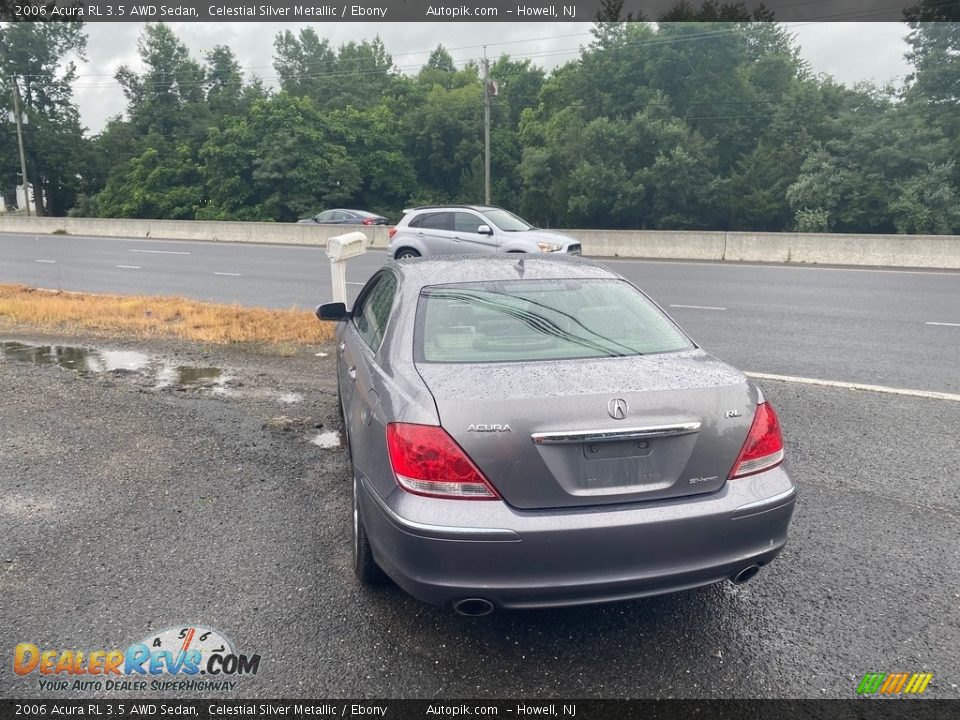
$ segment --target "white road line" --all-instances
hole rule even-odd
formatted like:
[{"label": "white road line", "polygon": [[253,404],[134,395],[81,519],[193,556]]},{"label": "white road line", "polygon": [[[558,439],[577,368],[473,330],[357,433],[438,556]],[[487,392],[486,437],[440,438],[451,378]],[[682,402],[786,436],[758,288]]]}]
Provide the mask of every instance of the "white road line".
[{"label": "white road line", "polygon": [[724,311],[728,309],[723,307],[707,306],[686,305],[680,304],[672,304],[668,307],[678,308],[693,309],[709,310],[720,311]]},{"label": "white road line", "polygon": [[141,269],[141,267],[140,266],[120,265],[116,265],[117,268],[126,269]]},{"label": "white road line", "polygon": [[349,285],[359,285],[361,286],[367,284],[364,282],[355,282],[347,281],[346,284]]},{"label": "white road line", "polygon": [[239,273],[221,272],[214,272],[213,275],[223,276],[240,277],[243,276]]},{"label": "white road line", "polygon": [[960,327],[960,323],[937,322],[929,321],[924,324],[928,325],[939,326]]},{"label": "white road line", "polygon": [[147,250],[137,249],[128,249],[129,252],[136,253],[164,254],[186,255],[190,255],[190,252],[178,251]]},{"label": "white road line", "polygon": [[945,393],[941,392],[916,390],[864,384],[771,374],[754,372],[745,372],[751,378],[812,385],[867,391],[881,393],[892,394],[960,402],[960,394]]},{"label": "white road line", "polygon": [[43,259],[38,259],[34,262],[40,263],[53,264],[57,262],[55,260]]}]

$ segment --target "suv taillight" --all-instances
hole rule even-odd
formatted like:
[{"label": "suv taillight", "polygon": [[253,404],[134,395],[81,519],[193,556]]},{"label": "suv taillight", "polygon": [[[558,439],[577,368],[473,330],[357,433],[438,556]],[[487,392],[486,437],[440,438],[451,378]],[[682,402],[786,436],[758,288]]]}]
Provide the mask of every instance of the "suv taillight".
[{"label": "suv taillight", "polygon": [[778,419],[772,406],[765,402],[758,405],[755,416],[740,454],[730,474],[730,479],[743,477],[773,468],[782,463],[784,459],[784,446]]},{"label": "suv taillight", "polygon": [[391,423],[386,426],[386,438],[389,457],[397,481],[401,488],[414,494],[443,498],[495,500],[500,498],[482,473],[445,430],[439,427],[404,423]]},{"label": "suv taillight", "polygon": [[395,227],[390,227],[388,230],[388,239],[392,239],[394,237],[397,232],[397,228]]}]

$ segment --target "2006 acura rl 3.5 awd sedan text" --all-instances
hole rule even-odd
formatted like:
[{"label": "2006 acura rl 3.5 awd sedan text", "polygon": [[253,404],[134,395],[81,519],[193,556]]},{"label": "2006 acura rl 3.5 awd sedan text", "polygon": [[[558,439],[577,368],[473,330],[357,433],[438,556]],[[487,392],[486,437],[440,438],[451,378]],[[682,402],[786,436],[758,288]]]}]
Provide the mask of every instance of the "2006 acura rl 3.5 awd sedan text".
[{"label": "2006 acura rl 3.5 awd sedan text", "polygon": [[353,522],[355,571],[362,582],[375,582],[386,574],[416,598],[466,614],[483,615],[496,608],[536,608],[626,599],[681,590],[725,580],[746,581],[778,554],[785,544],[797,489],[783,466],[783,443],[776,413],[745,375],[700,349],[642,292],[614,272],[589,261],[553,256],[461,256],[388,263],[368,281],[349,312],[341,302],[318,307],[319,318],[343,321],[338,328],[338,385],[353,470]]}]

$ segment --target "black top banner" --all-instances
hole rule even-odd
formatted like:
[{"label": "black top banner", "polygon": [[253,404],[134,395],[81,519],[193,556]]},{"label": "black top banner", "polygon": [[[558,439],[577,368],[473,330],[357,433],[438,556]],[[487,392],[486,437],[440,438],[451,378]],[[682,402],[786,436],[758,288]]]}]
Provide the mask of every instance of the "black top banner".
[{"label": "black top banner", "polygon": [[485,22],[658,21],[902,21],[908,15],[944,19],[956,14],[960,0],[820,0],[751,0],[701,3],[693,0],[498,0],[439,1],[435,0],[73,0],[0,0],[0,21],[74,21],[97,22],[124,21],[201,21],[402,22],[433,22],[454,21]]}]

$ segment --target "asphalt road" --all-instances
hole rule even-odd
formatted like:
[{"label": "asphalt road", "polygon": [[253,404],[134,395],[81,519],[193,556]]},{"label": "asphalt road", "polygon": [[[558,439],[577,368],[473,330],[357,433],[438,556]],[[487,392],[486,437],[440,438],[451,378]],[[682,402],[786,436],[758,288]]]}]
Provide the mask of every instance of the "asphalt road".
[{"label": "asphalt road", "polygon": [[[162,628],[196,623],[221,630],[242,653],[262,655],[259,675],[240,679],[231,697],[573,697],[751,697],[852,698],[863,672],[933,672],[928,698],[960,698],[960,492],[958,488],[960,403],[767,381],[760,384],[781,415],[792,473],[800,485],[800,497],[786,551],[747,586],[726,585],[627,603],[564,610],[513,612],[473,620],[422,605],[392,586],[369,592],[356,586],[350,571],[348,459],[342,449],[324,450],[308,442],[317,432],[336,429],[332,356],[268,357],[178,343],[154,343],[143,348],[176,364],[226,367],[226,394],[200,389],[156,388],[156,377],[133,372],[87,374],[0,358],[0,649],[0,697],[81,697],[77,692],[40,690],[37,675],[14,676],[9,654],[16,643],[31,642],[48,649],[121,649]],[[175,693],[120,692],[112,698]]]},{"label": "asphalt road", "polygon": [[[605,263],[640,286],[669,311],[702,347],[746,371],[960,394],[960,272],[916,271],[603,259]],[[0,234],[0,282],[24,283],[33,286],[97,292],[177,294],[208,300],[274,307],[310,307],[331,297],[329,265],[322,248],[307,247]],[[348,292],[355,293],[387,256],[380,250],[348,262]]]}]

